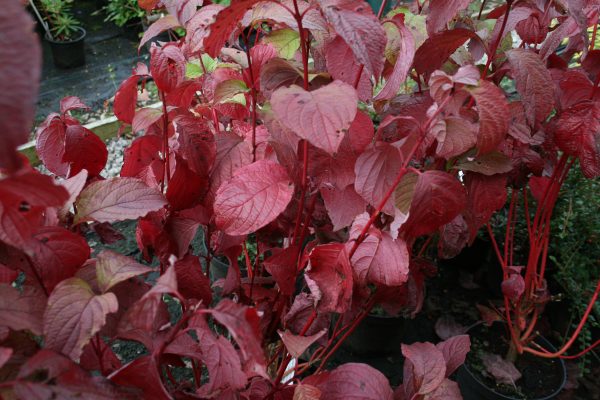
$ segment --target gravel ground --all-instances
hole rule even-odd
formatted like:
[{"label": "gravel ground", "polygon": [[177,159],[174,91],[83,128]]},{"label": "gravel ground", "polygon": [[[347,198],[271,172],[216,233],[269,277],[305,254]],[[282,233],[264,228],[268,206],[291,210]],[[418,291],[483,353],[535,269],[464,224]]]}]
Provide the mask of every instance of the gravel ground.
[{"label": "gravel ground", "polygon": [[123,162],[123,156],[125,148],[129,146],[132,141],[132,139],[124,137],[114,138],[107,142],[108,156],[107,164],[101,174],[102,176],[107,178],[112,177],[118,176],[120,172]]}]

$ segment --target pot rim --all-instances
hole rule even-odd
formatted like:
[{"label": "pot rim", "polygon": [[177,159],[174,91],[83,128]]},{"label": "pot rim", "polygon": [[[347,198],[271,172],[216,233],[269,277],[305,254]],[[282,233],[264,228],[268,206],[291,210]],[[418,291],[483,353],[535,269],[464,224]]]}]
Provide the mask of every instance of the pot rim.
[{"label": "pot rim", "polygon": [[67,41],[61,41],[49,38],[47,31],[45,34],[45,40],[53,44],[69,44],[79,42],[83,40],[86,36],[87,32],[86,31],[83,27],[78,26],[75,29],[80,32],[80,36],[74,39]]},{"label": "pot rim", "polygon": [[[479,379],[478,379],[465,362],[459,367],[466,373],[476,382],[483,387],[484,387],[491,391],[497,396],[502,399],[509,400],[520,400],[514,397],[504,395],[495,391]],[[555,391],[544,397],[540,397],[531,400],[549,400],[554,398],[561,392],[564,387],[566,383],[567,377],[567,372],[565,364],[563,359],[557,358],[559,362],[562,369],[562,379],[560,384]],[[556,349],[543,335],[538,335],[535,341],[542,341],[544,345],[552,351],[556,351]]]}]

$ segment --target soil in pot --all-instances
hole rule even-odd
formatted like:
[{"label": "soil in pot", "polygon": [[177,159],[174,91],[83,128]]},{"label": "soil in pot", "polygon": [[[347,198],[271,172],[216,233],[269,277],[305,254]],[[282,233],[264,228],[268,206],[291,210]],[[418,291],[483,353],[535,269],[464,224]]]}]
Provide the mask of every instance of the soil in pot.
[{"label": "soil in pot", "polygon": [[65,69],[78,67],[85,65],[85,39],[86,33],[85,29],[78,27],[79,34],[74,39],[67,41],[60,41],[52,39],[46,34],[46,39],[50,45],[53,57],[54,63],[57,67]]},{"label": "soil in pot", "polygon": [[[527,353],[520,355],[514,364],[523,376],[515,382],[515,386],[498,383],[486,370],[480,357],[485,353],[497,354],[504,357],[508,350],[510,340],[503,324],[496,323],[490,327],[481,324],[469,331],[471,338],[471,350],[467,356],[465,366],[474,377],[498,395],[497,399],[550,399],[554,397],[564,384],[566,377],[564,363],[558,359],[550,359],[538,357]],[[543,345],[549,347],[544,338]]]}]

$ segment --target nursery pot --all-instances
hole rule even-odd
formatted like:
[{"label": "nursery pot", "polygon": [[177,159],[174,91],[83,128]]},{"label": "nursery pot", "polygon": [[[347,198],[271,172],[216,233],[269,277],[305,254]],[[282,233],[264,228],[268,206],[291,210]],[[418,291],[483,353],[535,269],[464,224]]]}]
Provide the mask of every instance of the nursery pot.
[{"label": "nursery pot", "polygon": [[403,329],[405,325],[405,319],[402,317],[395,317],[370,314],[361,322],[350,336],[344,341],[344,346],[354,354],[364,356],[377,356],[396,353],[400,353]]},{"label": "nursery pot", "polygon": [[[524,398],[500,393],[481,380],[466,363],[458,369],[456,379],[458,383],[464,400],[521,400]],[[554,381],[550,382],[556,387],[548,394],[536,397],[527,397],[527,400],[546,400],[555,399],[564,387],[567,378],[565,365],[563,359],[555,359],[561,370],[559,382]],[[551,351],[556,351],[556,349],[548,340],[541,336],[538,336],[535,341],[538,344]]]},{"label": "nursery pot", "polygon": [[73,68],[81,66],[85,64],[85,43],[84,43],[86,32],[84,28],[78,27],[76,28],[79,33],[74,40],[66,41],[59,41],[52,39],[46,34],[45,38],[49,42],[53,57],[54,63],[58,68]]}]

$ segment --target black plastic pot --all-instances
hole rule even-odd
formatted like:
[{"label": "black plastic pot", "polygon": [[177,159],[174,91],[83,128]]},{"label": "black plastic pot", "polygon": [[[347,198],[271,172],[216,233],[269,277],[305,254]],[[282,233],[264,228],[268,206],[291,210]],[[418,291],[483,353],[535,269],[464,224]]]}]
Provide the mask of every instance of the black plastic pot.
[{"label": "black plastic pot", "polygon": [[75,39],[68,41],[59,41],[52,39],[46,34],[45,38],[49,42],[56,67],[65,69],[79,67],[85,64],[85,42],[86,33],[85,29],[78,27],[79,34]]},{"label": "black plastic pot", "polygon": [[354,354],[362,356],[378,356],[399,353],[401,349],[402,337],[405,324],[405,318],[374,315],[368,315],[357,327],[353,333],[348,337],[344,343],[345,347]]},{"label": "black plastic pot", "polygon": [[[465,363],[457,371],[457,380],[464,400],[519,400],[522,398],[509,396],[498,393],[479,380]],[[566,382],[566,367],[562,359],[559,360],[563,372],[561,382],[557,385],[557,389],[551,394],[545,397],[529,398],[527,400],[550,400],[556,398],[563,388]],[[555,347],[543,337],[539,336],[536,340],[537,343],[552,351],[556,351]]]}]

